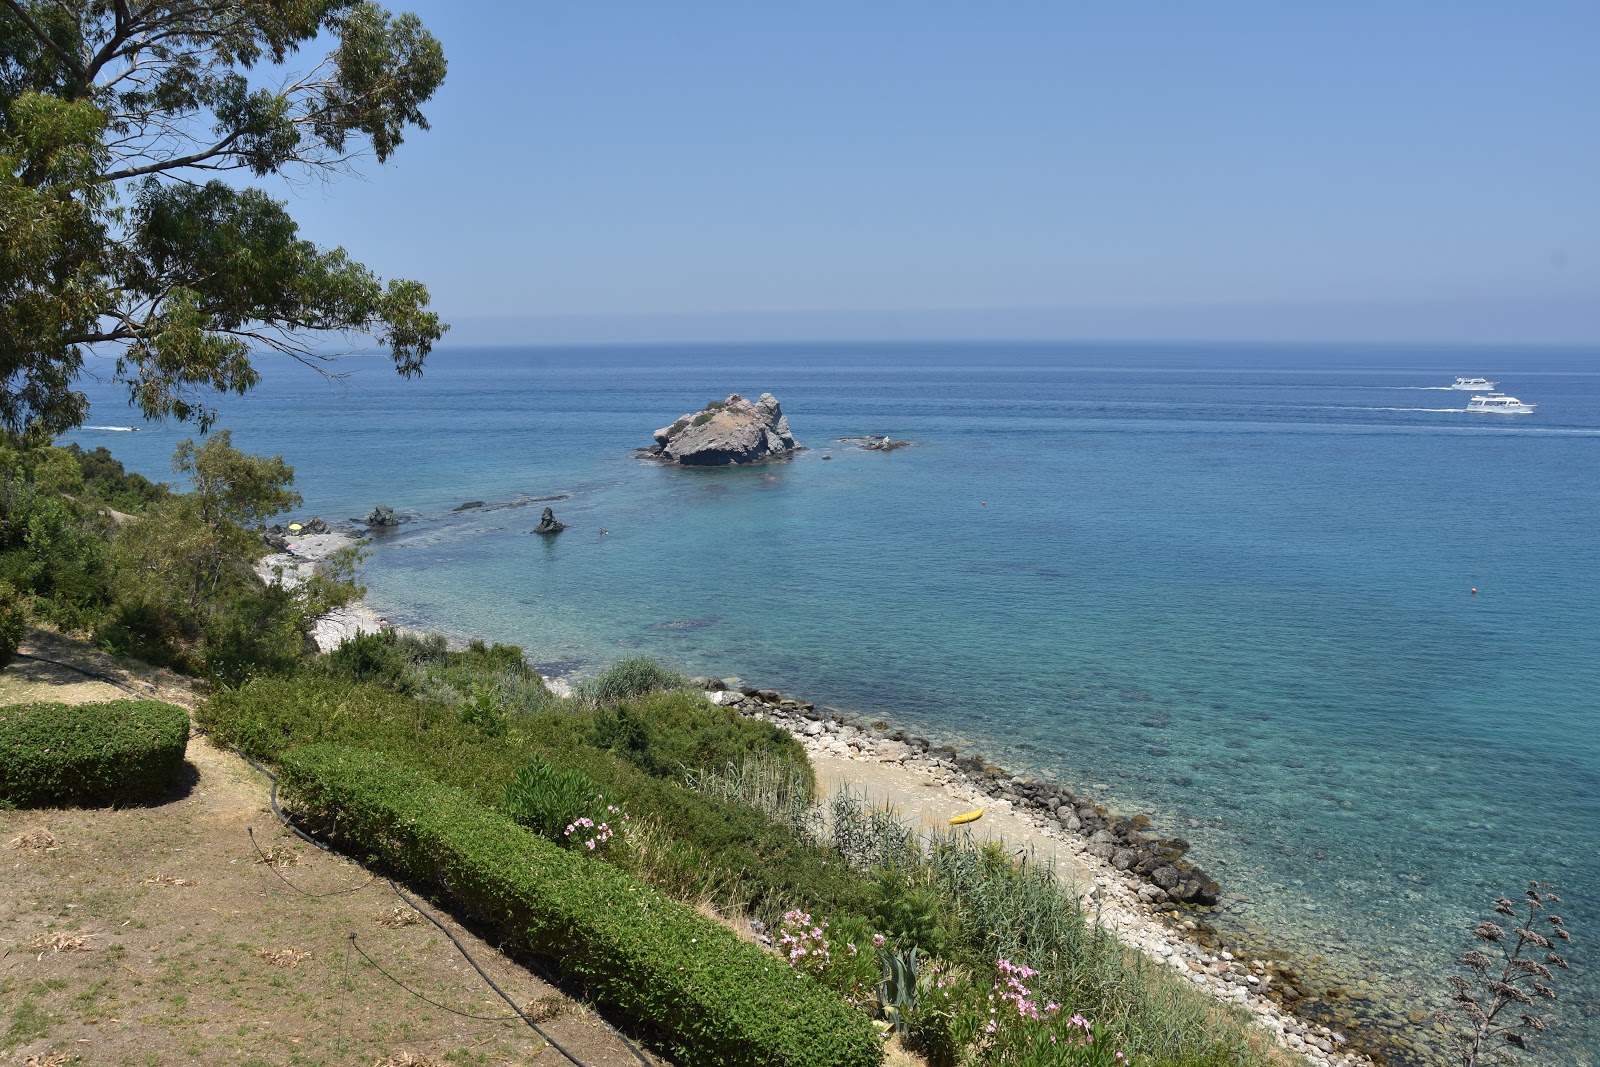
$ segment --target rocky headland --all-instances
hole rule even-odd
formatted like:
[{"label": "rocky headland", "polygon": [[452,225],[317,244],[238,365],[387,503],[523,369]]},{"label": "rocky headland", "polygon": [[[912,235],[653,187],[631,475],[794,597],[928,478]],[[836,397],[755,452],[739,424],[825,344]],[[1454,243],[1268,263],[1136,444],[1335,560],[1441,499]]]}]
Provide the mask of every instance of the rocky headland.
[{"label": "rocky headland", "polygon": [[654,432],[655,444],[639,450],[641,457],[675,465],[710,466],[748,464],[786,458],[802,447],[796,441],[777,398],[770,393],[764,393],[753,403],[734,392],[724,400],[713,401],[699,412],[686,414],[671,424]]}]

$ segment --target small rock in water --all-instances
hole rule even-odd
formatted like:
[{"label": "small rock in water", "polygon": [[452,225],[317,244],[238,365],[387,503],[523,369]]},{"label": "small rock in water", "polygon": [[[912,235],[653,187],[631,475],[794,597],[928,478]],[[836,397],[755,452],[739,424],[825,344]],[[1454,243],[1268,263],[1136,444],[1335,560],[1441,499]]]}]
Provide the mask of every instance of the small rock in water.
[{"label": "small rock in water", "polygon": [[539,525],[531,532],[539,535],[550,536],[557,534],[565,529],[565,525],[555,519],[552,508],[547,507],[543,509]]}]

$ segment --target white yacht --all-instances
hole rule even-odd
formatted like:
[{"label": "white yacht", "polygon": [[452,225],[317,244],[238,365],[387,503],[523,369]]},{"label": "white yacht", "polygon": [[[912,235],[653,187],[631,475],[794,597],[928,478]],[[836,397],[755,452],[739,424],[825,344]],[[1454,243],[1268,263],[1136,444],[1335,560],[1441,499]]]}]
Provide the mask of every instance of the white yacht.
[{"label": "white yacht", "polygon": [[1485,395],[1473,396],[1465,410],[1472,412],[1511,413],[1532,413],[1538,405],[1531,403],[1525,403],[1516,398],[1497,393],[1489,393]]},{"label": "white yacht", "polygon": [[1491,390],[1499,383],[1481,378],[1474,378],[1458,377],[1449,388],[1459,390],[1467,390],[1481,392]]}]

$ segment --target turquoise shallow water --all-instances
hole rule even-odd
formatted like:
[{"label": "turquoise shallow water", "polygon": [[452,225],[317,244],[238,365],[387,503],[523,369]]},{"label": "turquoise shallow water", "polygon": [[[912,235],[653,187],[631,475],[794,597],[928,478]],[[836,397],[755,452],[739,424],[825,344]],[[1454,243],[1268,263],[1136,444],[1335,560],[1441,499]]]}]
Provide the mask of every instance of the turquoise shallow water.
[{"label": "turquoise shallow water", "polygon": [[[1174,345],[838,345],[444,351],[420,382],[401,383],[376,360],[352,361],[349,381],[332,386],[298,368],[270,366],[261,392],[224,407],[240,446],[285,454],[312,513],[352,517],[383,501],[415,520],[379,542],[365,574],[373,602],[392,617],[523,644],[542,662],[581,668],[644,650],[695,672],[734,674],[970,746],[1017,770],[1050,775],[1127,808],[1194,842],[1194,856],[1236,896],[1229,920],[1381,976],[1389,988],[1427,1000],[1484,904],[1535,876],[1561,885],[1580,942],[1600,931],[1600,728],[1600,352]],[[653,429],[728,392],[776,392],[808,452],[785,464],[738,470],[666,470],[631,458]],[[1587,965],[1563,1000],[1570,1062],[1594,1063],[1600,1042],[1600,996]],[[145,473],[163,474],[180,429],[153,426],[136,434],[81,430]],[[1540,408],[1530,416],[1468,415],[1465,394],[1436,387],[1480,373]],[[558,495],[556,514],[572,528],[552,542],[528,536],[540,506],[451,514],[457,503]],[[911,439],[916,447],[886,455],[856,451],[832,439],[866,432]],[[130,426],[122,401],[102,393],[91,423]]]}]

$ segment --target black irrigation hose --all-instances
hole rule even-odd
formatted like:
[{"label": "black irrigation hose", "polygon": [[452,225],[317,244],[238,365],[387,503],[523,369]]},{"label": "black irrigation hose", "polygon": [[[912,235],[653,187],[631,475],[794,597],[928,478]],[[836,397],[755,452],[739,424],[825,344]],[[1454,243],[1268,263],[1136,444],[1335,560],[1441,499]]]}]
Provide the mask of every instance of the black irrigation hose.
[{"label": "black irrigation hose", "polygon": [[273,861],[262,849],[254,837],[253,827],[247,827],[247,833],[261,863],[263,863],[288,886],[304,896],[315,899],[321,899],[350,894],[365,888],[377,880],[377,875],[373,874],[364,882],[354,887],[322,893],[314,893],[296,885],[287,878]]},{"label": "black irrigation hose", "polygon": [[458,1010],[433,1000],[407,985],[386,970],[357,943],[357,933],[352,931],[347,935],[349,945],[381,974],[397,986],[423,1002],[440,1009],[462,1017],[481,1021],[504,1022],[518,1019],[520,1014],[496,1016],[479,1015]]},{"label": "black irrigation hose", "polygon": [[152,699],[147,694],[141,693],[114,677],[78,666],[41,656],[20,652],[13,653],[15,657],[48,664],[73,671],[123,690],[138,699]]},{"label": "black irrigation hose", "polygon": [[[444,934],[479,975],[511,1008],[522,1020],[560,1054],[577,1067],[583,1067],[580,1061],[568,1052],[527,1015],[484,970],[450,930],[403,893],[393,879],[386,879],[397,896],[414,911],[430,922]],[[650,1063],[627,1038],[620,1033],[616,1034],[647,1067]]]}]

